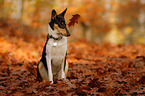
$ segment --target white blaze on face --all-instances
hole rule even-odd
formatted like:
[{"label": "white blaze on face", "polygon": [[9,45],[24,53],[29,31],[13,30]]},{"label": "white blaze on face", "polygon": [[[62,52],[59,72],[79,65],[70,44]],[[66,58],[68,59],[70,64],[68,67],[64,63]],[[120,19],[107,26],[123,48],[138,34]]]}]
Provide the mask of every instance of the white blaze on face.
[{"label": "white blaze on face", "polygon": [[56,24],[54,24],[54,31],[55,29],[58,33],[58,35],[64,34],[62,35],[67,36],[67,33],[65,29],[58,28],[60,27]]}]

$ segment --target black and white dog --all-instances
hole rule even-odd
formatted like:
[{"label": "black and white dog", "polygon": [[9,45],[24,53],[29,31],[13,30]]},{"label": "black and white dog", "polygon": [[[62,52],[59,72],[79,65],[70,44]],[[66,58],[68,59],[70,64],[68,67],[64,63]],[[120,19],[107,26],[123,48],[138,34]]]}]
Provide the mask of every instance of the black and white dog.
[{"label": "black and white dog", "polygon": [[49,33],[47,37],[47,41],[46,42],[43,50],[42,57],[37,66],[37,77],[39,81],[43,81],[45,82],[46,80],[51,81],[52,84],[55,80],[64,78],[65,80],[68,69],[68,64],[66,60],[67,48],[67,38],[65,38],[70,36],[70,34],[68,30],[67,30],[65,21],[64,16],[66,12],[67,8],[62,12],[62,13],[57,15],[56,11],[54,10],[52,10],[51,19],[48,25],[48,31]]}]

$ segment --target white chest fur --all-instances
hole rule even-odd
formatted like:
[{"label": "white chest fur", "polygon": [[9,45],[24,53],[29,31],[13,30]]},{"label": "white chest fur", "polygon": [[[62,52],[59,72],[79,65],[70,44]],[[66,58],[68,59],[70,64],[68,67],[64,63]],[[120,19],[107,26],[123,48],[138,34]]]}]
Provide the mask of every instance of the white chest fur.
[{"label": "white chest fur", "polygon": [[61,63],[61,59],[62,61],[65,57],[67,49],[67,42],[66,37],[64,37],[60,40],[49,39],[46,46],[46,55],[50,57],[48,58],[51,58],[57,65],[60,61]]}]

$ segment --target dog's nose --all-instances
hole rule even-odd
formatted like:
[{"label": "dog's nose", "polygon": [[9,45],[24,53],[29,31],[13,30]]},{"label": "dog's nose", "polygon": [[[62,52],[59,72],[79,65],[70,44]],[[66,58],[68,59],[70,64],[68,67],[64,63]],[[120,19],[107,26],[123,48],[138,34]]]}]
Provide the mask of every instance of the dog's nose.
[{"label": "dog's nose", "polygon": [[67,37],[71,36],[70,35],[70,33],[67,33]]}]

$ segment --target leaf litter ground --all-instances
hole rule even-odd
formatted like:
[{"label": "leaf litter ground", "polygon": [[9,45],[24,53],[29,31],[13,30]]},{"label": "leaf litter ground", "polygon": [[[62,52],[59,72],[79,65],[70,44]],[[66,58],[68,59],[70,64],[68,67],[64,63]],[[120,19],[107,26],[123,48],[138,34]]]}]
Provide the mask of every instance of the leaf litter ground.
[{"label": "leaf litter ground", "polygon": [[106,96],[115,95],[144,95],[145,93],[145,45],[136,44],[134,45],[122,45],[104,44],[106,43],[100,44],[95,44],[88,42],[84,39],[73,42],[68,42],[68,51],[67,60],[69,63],[69,69],[67,77],[67,80],[59,80],[54,82],[56,83],[50,86],[50,82],[43,82],[39,83],[36,77],[37,73],[36,72],[36,68],[37,64],[41,57],[41,53],[46,40],[45,36],[34,35],[29,32],[27,35],[24,31],[32,31],[27,27],[23,31],[23,28],[19,27],[19,24],[14,24],[11,26],[6,23],[0,23],[0,92],[1,96],[10,95],[25,95],[29,96],[30,95],[34,96],[39,95],[47,95],[64,96],[81,95],[85,96],[90,95]]}]

